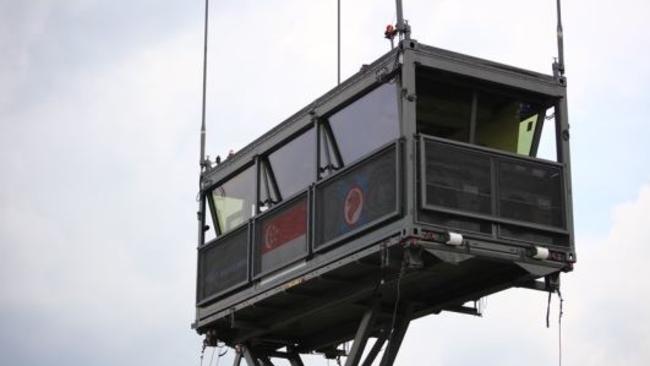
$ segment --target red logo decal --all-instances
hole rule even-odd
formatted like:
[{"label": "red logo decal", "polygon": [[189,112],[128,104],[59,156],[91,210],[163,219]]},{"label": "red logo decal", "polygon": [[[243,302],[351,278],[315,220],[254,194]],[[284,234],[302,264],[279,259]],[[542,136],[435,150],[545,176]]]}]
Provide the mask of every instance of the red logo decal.
[{"label": "red logo decal", "polygon": [[344,218],[346,223],[351,226],[357,223],[360,217],[363,210],[364,204],[364,195],[362,190],[358,187],[352,187],[348,192],[345,198],[344,205]]},{"label": "red logo decal", "polygon": [[293,240],[306,234],[307,226],[307,201],[303,200],[264,222],[262,226],[263,241],[261,249],[262,255],[292,241]]}]

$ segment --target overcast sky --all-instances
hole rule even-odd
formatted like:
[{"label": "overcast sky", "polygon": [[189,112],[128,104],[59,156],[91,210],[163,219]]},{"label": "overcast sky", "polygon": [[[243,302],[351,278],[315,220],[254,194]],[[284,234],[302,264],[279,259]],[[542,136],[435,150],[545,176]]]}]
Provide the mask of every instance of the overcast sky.
[{"label": "overcast sky", "polygon": [[[189,327],[194,318],[195,226],[200,110],[203,1],[159,0],[110,1],[88,0],[0,0],[0,358],[5,365],[198,365],[201,340]],[[563,340],[565,365],[641,365],[650,363],[650,284],[650,142],[650,29],[648,0],[564,0],[564,14],[573,162],[574,203],[579,263],[575,272],[563,277],[565,309]],[[239,148],[336,85],[336,0],[212,1],[208,101],[208,152],[213,156]],[[522,290],[513,290],[489,297],[484,318],[446,314],[415,321],[398,357],[397,365],[549,365],[557,362],[557,324],[545,329],[546,295]],[[554,0],[405,0],[405,14],[420,42],[547,73],[555,53]],[[347,77],[388,50],[389,45],[382,35],[385,25],[394,22],[393,1],[343,0],[343,77]],[[321,359],[313,359],[308,365],[325,365]]]}]

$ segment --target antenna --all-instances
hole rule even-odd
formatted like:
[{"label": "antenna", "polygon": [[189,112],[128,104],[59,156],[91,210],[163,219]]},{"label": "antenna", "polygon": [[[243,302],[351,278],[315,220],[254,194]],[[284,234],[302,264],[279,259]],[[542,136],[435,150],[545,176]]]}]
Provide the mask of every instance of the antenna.
[{"label": "antenna", "polygon": [[341,80],[341,0],[337,0],[337,85],[339,85]]},{"label": "antenna", "polygon": [[207,56],[208,34],[208,22],[209,4],[209,0],[205,0],[205,8],[204,31],[203,67],[202,88],[202,115],[201,120],[200,143],[200,162],[199,160],[201,171],[203,171],[208,165],[205,159],[205,151],[206,129],[206,124],[205,120],[206,114],[206,87],[207,65]]},{"label": "antenna", "polygon": [[400,39],[410,39],[410,34],[411,30],[410,27],[403,17],[403,8],[401,0],[396,0],[396,13],[397,19],[396,30],[399,34]]},{"label": "antenna", "polygon": [[563,77],[565,72],[564,56],[563,35],[563,31],[561,15],[561,0],[556,0],[557,18],[557,37],[558,55],[558,59],[554,62],[553,67],[554,75],[557,77]]}]

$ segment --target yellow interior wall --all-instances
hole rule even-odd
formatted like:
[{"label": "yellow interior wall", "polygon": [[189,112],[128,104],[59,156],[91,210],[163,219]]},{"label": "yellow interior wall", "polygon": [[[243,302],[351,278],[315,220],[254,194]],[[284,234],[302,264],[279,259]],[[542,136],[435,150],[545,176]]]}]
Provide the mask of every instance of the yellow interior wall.
[{"label": "yellow interior wall", "polygon": [[[537,122],[538,115],[536,114],[520,122],[519,127],[518,140],[517,153],[523,155],[529,156],[531,149]],[[531,128],[527,129],[529,124],[531,124]]]}]

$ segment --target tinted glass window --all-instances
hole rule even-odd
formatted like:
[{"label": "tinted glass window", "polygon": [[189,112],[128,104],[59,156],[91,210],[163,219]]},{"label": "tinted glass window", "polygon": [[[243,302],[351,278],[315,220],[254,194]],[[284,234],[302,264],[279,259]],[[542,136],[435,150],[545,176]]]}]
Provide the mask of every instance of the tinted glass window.
[{"label": "tinted glass window", "polygon": [[333,115],[328,119],[344,164],[348,164],[399,136],[397,93],[395,83],[387,83],[380,86]]},{"label": "tinted glass window", "polygon": [[277,182],[281,197],[284,199],[304,189],[314,181],[315,173],[315,139],[314,130],[312,129],[307,132],[302,134],[277,150],[269,155],[268,159],[275,178]]},{"label": "tinted glass window", "polygon": [[253,215],[255,208],[255,170],[253,165],[212,191],[212,197],[217,216],[219,227],[222,234],[227,232],[248,220]]}]

